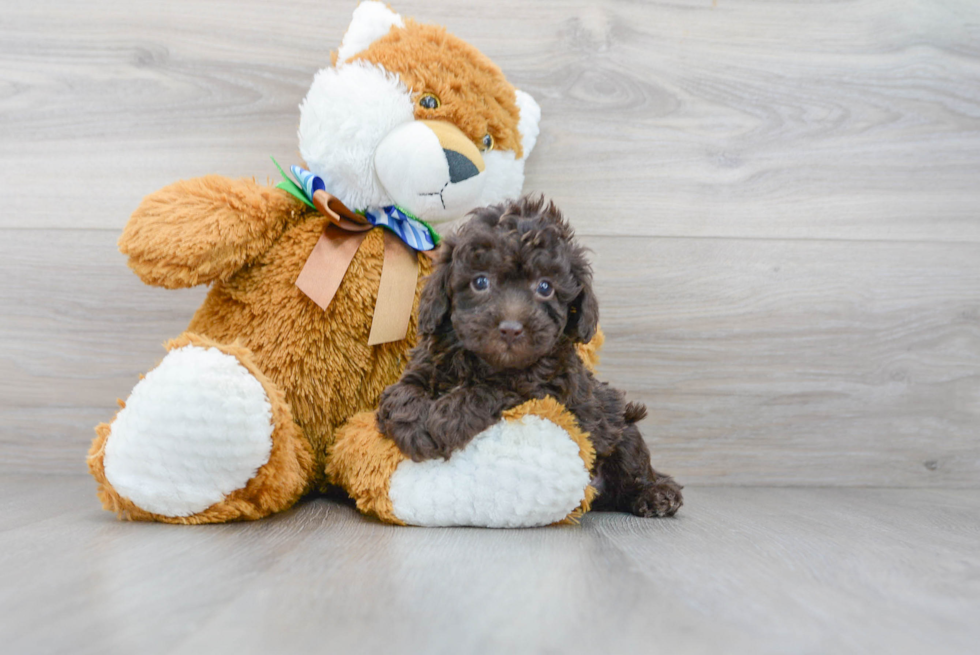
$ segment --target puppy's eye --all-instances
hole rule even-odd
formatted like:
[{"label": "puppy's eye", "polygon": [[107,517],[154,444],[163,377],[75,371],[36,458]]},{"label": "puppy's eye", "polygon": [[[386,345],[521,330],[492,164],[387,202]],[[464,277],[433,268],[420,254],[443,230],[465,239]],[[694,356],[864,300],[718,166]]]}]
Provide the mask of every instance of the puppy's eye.
[{"label": "puppy's eye", "polygon": [[481,142],[481,151],[488,151],[493,149],[494,145],[494,140],[492,136],[488,133],[482,137]]},{"label": "puppy's eye", "polygon": [[490,283],[488,277],[484,275],[478,275],[472,280],[471,285],[474,290],[480,292],[485,291],[489,289]]},{"label": "puppy's eye", "polygon": [[552,297],[554,293],[554,288],[552,284],[549,280],[544,279],[544,280],[539,281],[535,289],[535,292],[538,297],[542,299],[548,299]]},{"label": "puppy's eye", "polygon": [[431,110],[437,109],[441,106],[441,102],[437,96],[431,93],[426,93],[421,96],[418,103],[422,107]]}]

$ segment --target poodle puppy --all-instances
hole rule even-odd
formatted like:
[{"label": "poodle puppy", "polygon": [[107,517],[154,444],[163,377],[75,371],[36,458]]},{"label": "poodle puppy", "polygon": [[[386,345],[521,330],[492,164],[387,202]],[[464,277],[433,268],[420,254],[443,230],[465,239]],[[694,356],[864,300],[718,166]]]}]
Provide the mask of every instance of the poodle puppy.
[{"label": "poodle puppy", "polygon": [[577,344],[590,342],[598,327],[598,304],[592,290],[592,273],[583,248],[575,242],[573,232],[553,203],[526,198],[473,211],[471,220],[444,241],[435,269],[423,290],[419,312],[419,342],[401,379],[383,393],[377,415],[379,428],[415,461],[450,457],[452,452],[501,419],[502,412],[531,399],[551,396],[566,406],[590,436],[597,454],[592,484],[599,491],[592,508],[629,512],[639,516],[672,516],[682,504],[681,485],[652,468],[649,451],[636,425],[647,413],[644,405],[626,401],[623,392],[597,380],[577,355]]}]

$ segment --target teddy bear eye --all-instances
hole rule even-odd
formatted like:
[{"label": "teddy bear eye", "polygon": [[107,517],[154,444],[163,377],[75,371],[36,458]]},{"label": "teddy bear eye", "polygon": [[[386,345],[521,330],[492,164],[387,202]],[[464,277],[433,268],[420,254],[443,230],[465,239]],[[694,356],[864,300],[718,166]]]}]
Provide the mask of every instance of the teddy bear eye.
[{"label": "teddy bear eye", "polygon": [[472,280],[471,285],[475,291],[486,291],[490,285],[488,277],[485,275],[478,275]]},{"label": "teddy bear eye", "polygon": [[494,140],[492,136],[488,133],[483,136],[481,140],[482,150],[487,151],[492,150],[494,146]]},{"label": "teddy bear eye", "polygon": [[433,110],[439,108],[441,104],[439,99],[436,95],[429,93],[425,93],[419,100],[419,105],[426,109]]},{"label": "teddy bear eye", "polygon": [[535,289],[535,292],[538,297],[542,299],[549,299],[554,293],[554,288],[552,284],[549,280],[545,279],[539,281]]}]

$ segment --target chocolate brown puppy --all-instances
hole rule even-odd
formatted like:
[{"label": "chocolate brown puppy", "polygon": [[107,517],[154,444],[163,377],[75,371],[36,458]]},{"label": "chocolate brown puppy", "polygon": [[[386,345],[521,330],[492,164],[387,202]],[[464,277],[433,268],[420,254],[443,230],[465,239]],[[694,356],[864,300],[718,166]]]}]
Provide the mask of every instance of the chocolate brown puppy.
[{"label": "chocolate brown puppy", "polygon": [[443,243],[436,268],[422,292],[419,314],[419,340],[403,377],[383,393],[377,417],[380,430],[415,461],[446,457],[502,418],[502,412],[528,400],[550,396],[564,404],[590,436],[597,454],[592,483],[599,492],[592,508],[630,512],[639,516],[672,516],[682,504],[681,487],[670,477],[653,470],[648,449],[636,425],[647,413],[643,404],[626,402],[623,392],[597,380],[577,355],[577,344],[590,342],[598,327],[598,304],[592,290],[592,272],[583,248],[575,242],[573,232],[554,204],[527,198],[474,211],[471,220]]}]

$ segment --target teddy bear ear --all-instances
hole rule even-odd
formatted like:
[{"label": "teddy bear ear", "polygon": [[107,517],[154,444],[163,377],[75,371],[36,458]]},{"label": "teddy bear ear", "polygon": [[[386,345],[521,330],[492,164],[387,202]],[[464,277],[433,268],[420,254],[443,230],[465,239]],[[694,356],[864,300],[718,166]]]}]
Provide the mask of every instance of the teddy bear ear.
[{"label": "teddy bear ear", "polygon": [[523,154],[522,158],[526,159],[535,146],[538,135],[541,112],[540,107],[531,95],[521,90],[516,90],[516,103],[520,112],[518,130],[521,136],[521,143]]},{"label": "teddy bear ear", "polygon": [[383,3],[375,0],[365,0],[358,5],[354,11],[352,20],[346,32],[341,45],[337,52],[337,63],[343,62],[364,50],[374,41],[386,35],[393,26],[404,27],[404,23],[400,15],[396,13]]}]

